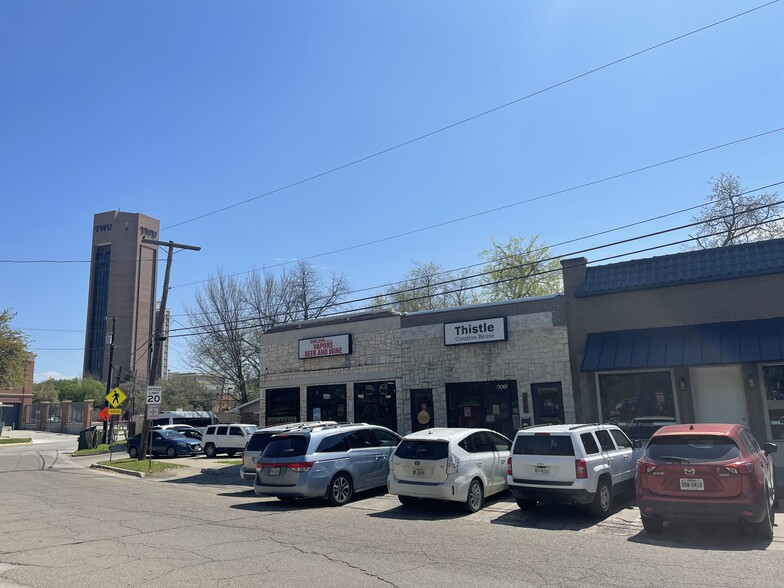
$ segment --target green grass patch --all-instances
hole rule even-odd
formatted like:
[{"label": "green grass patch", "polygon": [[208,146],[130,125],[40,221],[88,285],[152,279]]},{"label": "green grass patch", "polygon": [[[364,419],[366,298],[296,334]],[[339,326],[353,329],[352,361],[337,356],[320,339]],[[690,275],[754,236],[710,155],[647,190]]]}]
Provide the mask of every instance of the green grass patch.
[{"label": "green grass patch", "polygon": [[78,450],[73,453],[74,457],[75,456],[98,455],[99,454],[109,453],[109,444],[99,444],[96,448],[90,449]]},{"label": "green grass patch", "polygon": [[0,445],[6,445],[26,443],[32,443],[32,438],[4,438],[0,440]]},{"label": "green grass patch", "polygon": [[216,462],[222,464],[235,465],[240,465],[243,463],[242,460],[238,459],[233,459],[229,460],[221,460]]},{"label": "green grass patch", "polygon": [[167,470],[185,467],[177,464],[158,461],[141,460],[127,458],[123,459],[118,459],[110,461],[104,461],[98,462],[98,465],[104,465],[132,471],[142,472],[146,474],[156,474]]}]

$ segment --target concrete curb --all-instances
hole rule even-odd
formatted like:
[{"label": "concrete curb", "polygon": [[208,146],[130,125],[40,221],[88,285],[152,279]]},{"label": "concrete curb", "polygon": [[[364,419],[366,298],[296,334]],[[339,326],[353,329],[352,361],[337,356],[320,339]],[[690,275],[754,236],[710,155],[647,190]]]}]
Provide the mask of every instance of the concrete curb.
[{"label": "concrete curb", "polygon": [[90,467],[91,469],[95,469],[107,471],[128,475],[140,478],[145,478],[145,472],[140,472],[104,465],[95,464],[91,464]]}]

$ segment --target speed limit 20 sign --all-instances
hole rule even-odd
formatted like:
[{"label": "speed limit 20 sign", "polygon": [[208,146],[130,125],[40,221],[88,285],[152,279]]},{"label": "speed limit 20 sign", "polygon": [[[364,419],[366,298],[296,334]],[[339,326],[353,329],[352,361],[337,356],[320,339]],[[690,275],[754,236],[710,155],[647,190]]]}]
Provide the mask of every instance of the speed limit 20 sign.
[{"label": "speed limit 20 sign", "polygon": [[161,402],[162,388],[161,386],[147,386],[147,392],[146,405],[160,405]]}]

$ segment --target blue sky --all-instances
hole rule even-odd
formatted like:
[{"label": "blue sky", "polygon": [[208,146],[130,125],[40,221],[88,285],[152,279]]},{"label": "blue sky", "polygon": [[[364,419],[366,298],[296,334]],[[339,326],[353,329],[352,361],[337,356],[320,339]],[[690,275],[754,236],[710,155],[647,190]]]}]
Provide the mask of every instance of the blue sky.
[{"label": "blue sky", "polygon": [[[198,284],[220,269],[228,274],[267,267],[387,237],[561,190],[782,127],[784,2],[774,4],[361,163],[190,223],[185,221],[343,165],[510,102],[646,48],[761,5],[764,1],[617,2],[311,1],[69,1],[6,0],[0,4],[0,183],[5,221],[0,236],[0,306],[18,312],[14,325],[28,332],[36,356],[36,374],[81,375],[92,222],[94,213],[115,209],[146,214],[161,220],[161,239],[202,246],[202,251],[180,253],[173,264],[169,305],[176,318],[191,303]],[[709,191],[709,179],[725,171],[739,175],[744,186],[754,188],[784,180],[784,131],[599,184],[388,241],[313,259],[324,272],[344,272],[355,290],[399,280],[418,260],[455,268],[472,264],[493,239],[539,234],[545,243],[556,243],[700,203]],[[687,214],[554,249],[561,254],[689,221]],[[669,235],[586,255],[590,260],[674,241],[678,236]],[[184,339],[173,340],[171,370],[183,370]],[[74,263],[6,263],[55,259]]]}]

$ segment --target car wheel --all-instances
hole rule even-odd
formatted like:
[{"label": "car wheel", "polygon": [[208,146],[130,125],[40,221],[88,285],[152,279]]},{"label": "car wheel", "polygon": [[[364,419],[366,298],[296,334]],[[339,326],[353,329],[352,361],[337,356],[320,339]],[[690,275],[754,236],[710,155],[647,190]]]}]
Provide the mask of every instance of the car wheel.
[{"label": "car wheel", "polygon": [[[762,539],[769,540],[773,540],[774,514],[772,511],[770,500],[766,500],[765,511],[763,518],[760,522],[754,524],[754,531],[756,536]],[[769,496],[768,490],[766,487],[766,496]]]},{"label": "car wheel", "polygon": [[166,451],[166,454],[168,458],[175,458],[177,455],[176,449],[173,447],[168,447]]},{"label": "car wheel", "polygon": [[139,452],[138,448],[134,446],[130,446],[128,450],[129,457],[132,459],[136,459],[138,458]]},{"label": "car wheel", "polygon": [[516,499],[517,504],[520,509],[525,510],[533,510],[537,504],[537,500],[525,499]]},{"label": "car wheel", "polygon": [[484,495],[482,485],[478,478],[471,481],[469,486],[467,498],[464,507],[470,513],[475,513],[482,509],[484,499]]},{"label": "car wheel", "polygon": [[610,482],[605,478],[601,478],[598,483],[597,490],[590,508],[593,514],[597,517],[604,519],[611,513],[613,500],[612,493],[612,488]]},{"label": "car wheel", "polygon": [[774,478],[773,499],[773,509],[778,509],[779,507],[779,500],[775,485],[775,478]]},{"label": "car wheel", "polygon": [[216,448],[213,443],[208,443],[204,448],[205,455],[209,458],[213,458],[217,455]]},{"label": "car wheel", "polygon": [[417,497],[399,495],[398,498],[401,504],[405,506],[411,506],[417,504],[419,500]]},{"label": "car wheel", "polygon": [[353,483],[348,475],[341,473],[335,476],[330,483],[327,492],[327,499],[332,506],[342,506],[349,502],[353,494]]},{"label": "car wheel", "polygon": [[228,450],[227,455],[229,458],[233,458],[235,454],[235,452],[233,451],[229,451]]},{"label": "car wheel", "polygon": [[649,516],[647,517],[643,516],[642,521],[643,527],[647,533],[652,534],[650,535],[661,533],[663,529],[663,525],[664,521],[660,517],[656,516]]}]

